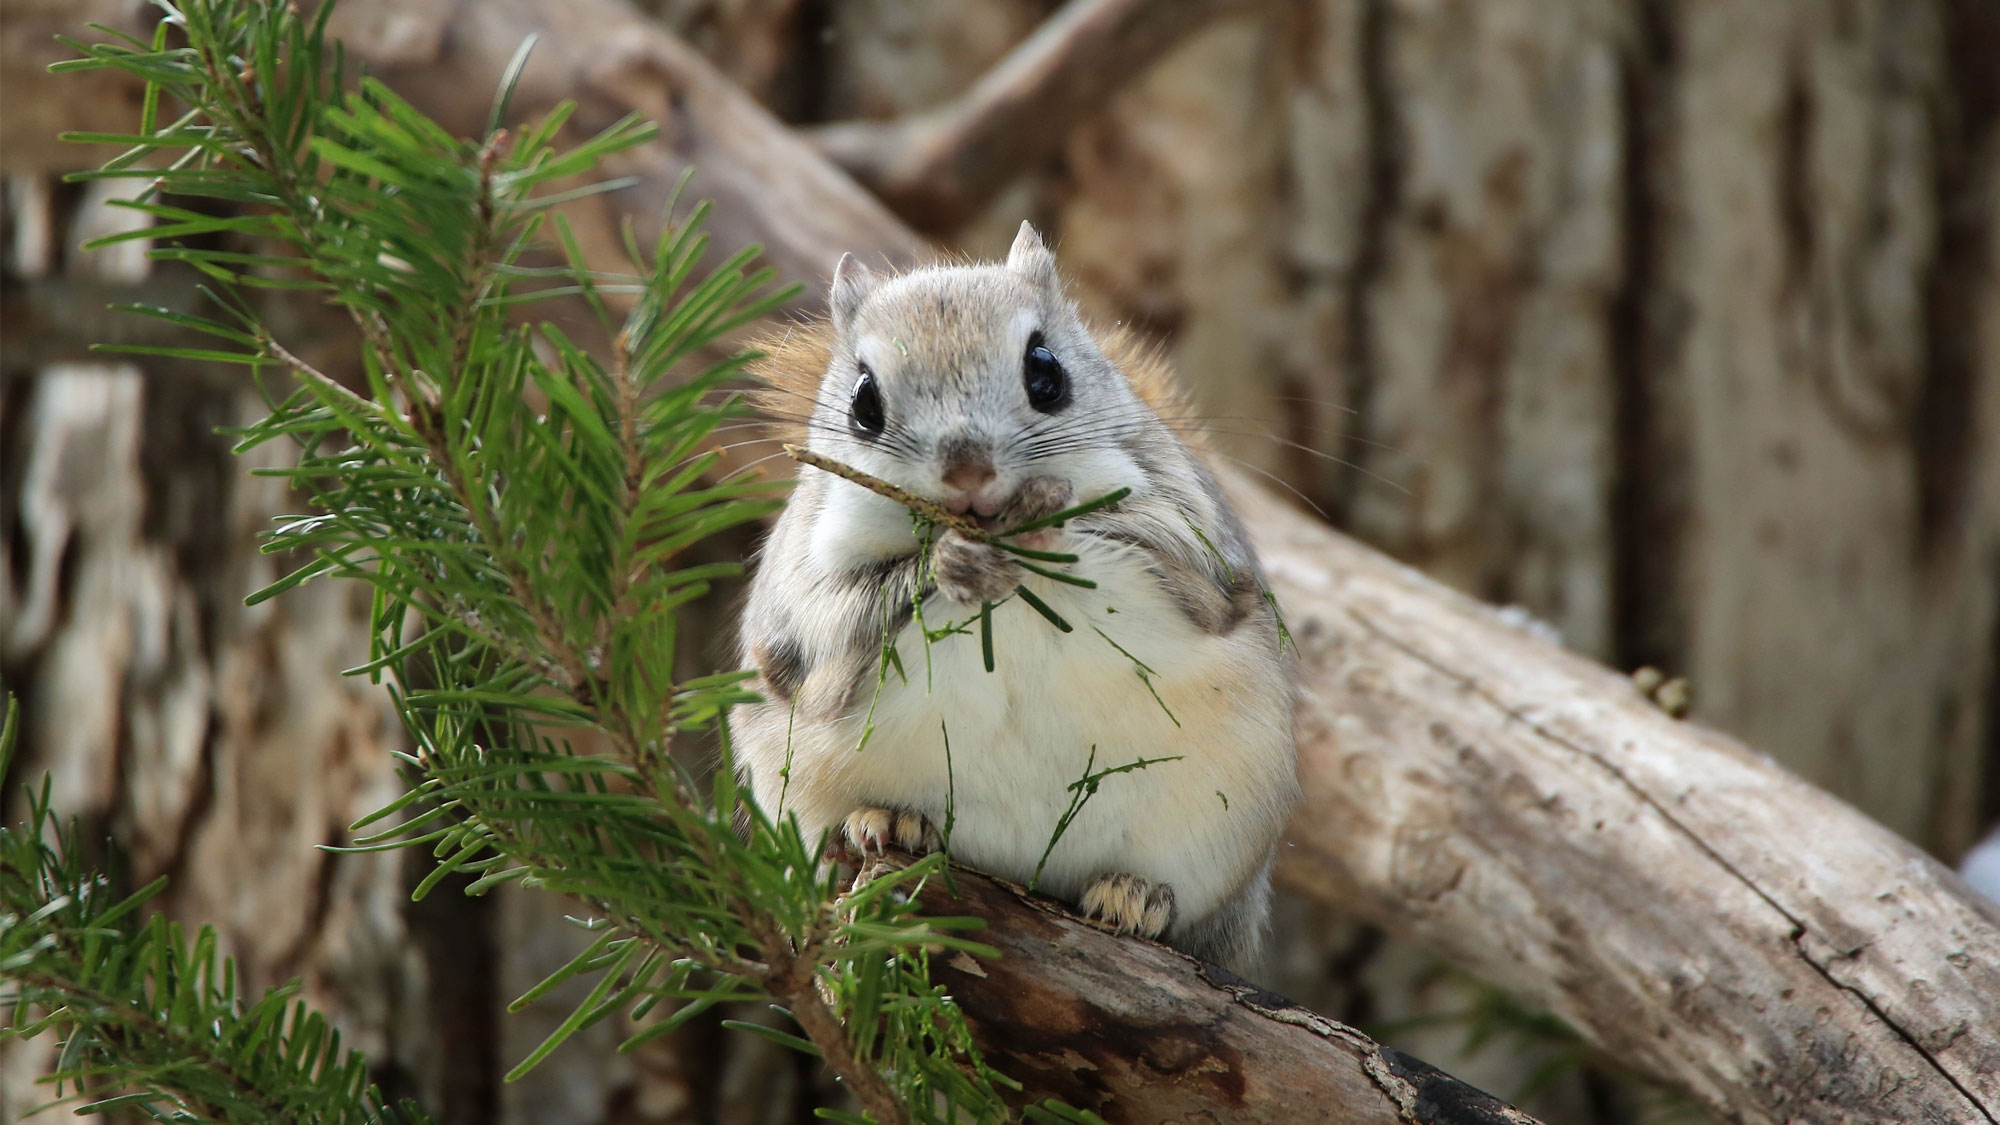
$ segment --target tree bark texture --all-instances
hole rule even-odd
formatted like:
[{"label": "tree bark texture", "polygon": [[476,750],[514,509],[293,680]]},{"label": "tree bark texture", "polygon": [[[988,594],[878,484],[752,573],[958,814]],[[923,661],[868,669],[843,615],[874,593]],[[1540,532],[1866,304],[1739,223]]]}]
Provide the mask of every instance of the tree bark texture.
[{"label": "tree bark texture", "polygon": [[[960,867],[951,878],[926,881],[920,898],[934,913],[979,918],[988,924],[977,936],[1001,950],[994,960],[959,954],[933,961],[933,978],[947,987],[970,1022],[982,1051],[1035,1099],[1053,1095],[1116,1123],[1210,1121],[1258,1125],[1329,1119],[1356,1125],[1528,1125],[1533,1119],[1448,1075],[1229,973],[1154,942],[1116,937],[1079,920],[1058,905],[1009,884]],[[863,880],[903,862],[894,856],[863,869]]]},{"label": "tree bark texture", "polygon": [[1701,713],[1939,854],[1957,856],[1997,814],[1991,789],[2000,506],[2000,361],[1992,335],[2000,158],[1990,61],[2000,36],[1990,4],[1359,2],[1291,5],[1288,19],[1236,21],[1196,40],[1073,134],[1044,197],[1062,257],[1102,314],[1160,331],[1232,454],[1300,489],[1345,528],[1461,589],[1550,620],[1573,648],[1628,668],[1650,663],[1690,677]]},{"label": "tree bark texture", "polygon": [[[1201,32],[1059,138],[1027,145],[1016,177],[950,244],[991,256],[1026,214],[1050,231],[1088,309],[1162,337],[1223,450],[1316,503],[1344,529],[1466,592],[1523,607],[1588,657],[1688,674],[1701,716],[1939,855],[1954,857],[1999,810],[2000,568],[2000,17],[1980,1],[1297,0]],[[567,1088],[535,1075],[502,1091],[494,1075],[539,1035],[493,1014],[573,938],[530,899],[409,910],[397,866],[311,852],[386,791],[390,727],[377,694],[332,676],[362,653],[366,603],[327,585],[246,611],[239,598],[276,570],[250,538],[288,499],[245,477],[213,430],[255,408],[242,389],[173,371],[71,367],[70,314],[125,286],[160,283],[140,262],[66,254],[102,209],[49,176],[97,157],[44,143],[57,128],[119,128],[137,115],[131,90],[37,74],[51,30],[138,19],[138,7],[25,1],[0,9],[7,193],[4,434],[6,680],[27,695],[30,760],[133,852],[138,874],[175,873],[177,915],[216,921],[262,982],[298,972],[397,1082],[424,1073],[473,1119],[786,1120],[819,1079],[760,1046],[686,1036],[635,1061],[608,1056],[609,1026],[582,1048],[607,1061]],[[1734,1120],[1861,1120],[1877,1112],[1947,1112],[1953,1095],[1993,1102],[1992,921],[1932,864],[1728,740],[1658,714],[1614,677],[1555,653],[1261,499],[1257,528],[1315,685],[1301,718],[1315,814],[1296,827],[1285,882],[1511,986]],[[658,4],[728,75],[624,4],[347,0],[341,28],[373,71],[463,132],[477,127],[502,64],[529,30],[543,36],[517,106],[579,98],[582,129],[638,109],[665,131],[619,169],[642,184],[578,212],[593,254],[616,269],[615,220],[648,222],[684,166],[718,206],[717,245],[762,241],[786,276],[818,285],[844,249],[896,265],[926,254],[925,242],[738,88],[754,90],[799,122],[918,113],[953,103],[1039,23],[1041,3],[771,3],[762,23],[702,2]],[[1282,935],[1289,991],[1324,973],[1333,945],[1304,932]],[[1618,1120],[1616,1107],[1571,1105],[1575,1120]]]},{"label": "tree bark texture", "polygon": [[1674,1081],[1724,1118],[1755,1121],[1993,1121],[2000,1112],[2000,910],[1906,841],[1728,737],[1668,715],[1617,674],[1553,646],[1516,622],[1285,509],[1265,490],[1239,477],[1233,482],[1301,651],[1306,697],[1301,709],[1303,806],[1281,858],[1280,877],[1295,891],[1348,906],[1549,1008],[1586,1032],[1617,1058]]}]

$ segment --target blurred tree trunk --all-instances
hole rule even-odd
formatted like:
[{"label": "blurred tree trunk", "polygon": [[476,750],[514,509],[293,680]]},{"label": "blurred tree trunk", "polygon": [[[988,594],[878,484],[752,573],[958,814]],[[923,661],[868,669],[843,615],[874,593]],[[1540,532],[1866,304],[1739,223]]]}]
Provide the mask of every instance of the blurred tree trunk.
[{"label": "blurred tree trunk", "polygon": [[[1074,133],[1045,190],[1064,260],[1105,314],[1151,327],[1171,340],[1176,359],[1238,456],[1291,482],[1359,536],[1482,598],[1519,604],[1556,626],[1570,646],[1628,668],[1652,663],[1692,679],[1699,713],[1950,859],[2000,810],[1978,807],[1993,738],[1995,611],[2000,582],[2000,345],[1993,337],[2000,161],[1994,69],[2000,21],[1992,4],[1511,0],[1455,4],[1330,0],[1216,29]],[[1270,429],[1342,459],[1330,463],[1262,438]]]},{"label": "blurred tree trunk", "polygon": [[[1226,450],[1298,489],[1347,529],[1471,593],[1524,606],[1581,651],[1627,668],[1650,662],[1693,679],[1699,713],[1950,860],[2000,811],[2000,628],[2000,15],[1984,0],[1479,0],[1294,0],[1204,32],[1084,122],[953,237],[972,253],[998,254],[1023,214],[1045,224],[1091,310],[1161,337]],[[247,610],[241,596],[279,572],[251,536],[290,501],[270,481],[252,480],[212,428],[244,420],[256,400],[227,374],[77,365],[107,303],[132,286],[188,294],[129,257],[88,262],[68,250],[107,211],[50,174],[84,162],[25,133],[26,105],[81,115],[64,126],[115,128],[131,113],[15,65],[0,78],[9,112],[0,399],[0,673],[29,706],[27,772],[54,769],[62,799],[129,849],[137,877],[173,873],[177,914],[218,923],[261,984],[297,973],[395,1083],[423,1075],[446,1120],[486,1121],[504,1101],[497,1074],[539,1036],[525,1021],[492,1017],[572,941],[543,903],[440,897],[413,909],[398,861],[314,852],[390,790],[386,752],[400,738],[375,688],[335,677],[365,650],[366,598],[329,583]],[[911,114],[956,96],[1048,14],[1042,0],[769,0],[751,9],[700,0],[661,0],[650,7],[791,120]],[[815,1081],[810,1068],[738,1036],[721,1048],[696,1029],[635,1061],[609,1055],[610,1026],[565,1054],[599,1060],[506,1089],[505,1120],[789,1121]],[[1343,1019],[1398,1019],[1457,1002],[1419,957],[1292,903],[1275,985]],[[1400,1043],[1504,1096],[1537,1057],[1454,1058],[1455,1028]],[[1554,1120],[1621,1120],[1632,1108],[1586,1080],[1529,1107]],[[6,10],[0,36],[46,43],[51,18],[75,33],[86,6],[29,0]],[[400,6],[418,64],[462,5],[412,0]],[[4,1105],[32,1104],[35,1060],[7,1059]],[[489,92],[460,85],[427,92],[481,115]]]}]

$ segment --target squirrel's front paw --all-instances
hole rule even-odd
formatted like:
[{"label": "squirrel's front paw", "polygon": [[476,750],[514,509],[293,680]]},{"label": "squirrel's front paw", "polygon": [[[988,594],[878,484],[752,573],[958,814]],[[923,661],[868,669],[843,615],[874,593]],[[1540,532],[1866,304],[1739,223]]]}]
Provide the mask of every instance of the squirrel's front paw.
[{"label": "squirrel's front paw", "polygon": [[1134,875],[1120,873],[1101,876],[1086,889],[1079,904],[1081,912],[1086,919],[1115,933],[1132,933],[1145,938],[1156,938],[1171,925],[1175,912],[1175,897],[1171,885],[1155,883]]},{"label": "squirrel's front paw", "polygon": [[972,606],[1003,600],[1020,581],[1020,567],[1009,554],[989,544],[969,539],[955,532],[949,532],[940,539],[933,549],[930,566],[939,591],[953,602]]},{"label": "squirrel's front paw", "polygon": [[928,818],[917,812],[876,807],[862,807],[851,812],[844,821],[842,832],[846,845],[854,853],[864,857],[881,854],[888,847],[897,847],[915,856],[923,856],[942,850],[942,836]]},{"label": "squirrel's front paw", "polygon": [[[996,521],[1001,528],[1008,529],[1053,515],[1074,505],[1074,493],[1069,484],[1058,478],[1044,475],[1029,478],[1023,482]],[[1009,537],[1017,545],[1034,549],[1053,549],[1063,533],[1058,528],[1046,528]]]},{"label": "squirrel's front paw", "polygon": [[1009,500],[998,521],[1002,528],[1011,528],[1020,524],[1047,517],[1072,506],[1075,502],[1073,490],[1068,482],[1054,476],[1040,475],[1025,479]]}]

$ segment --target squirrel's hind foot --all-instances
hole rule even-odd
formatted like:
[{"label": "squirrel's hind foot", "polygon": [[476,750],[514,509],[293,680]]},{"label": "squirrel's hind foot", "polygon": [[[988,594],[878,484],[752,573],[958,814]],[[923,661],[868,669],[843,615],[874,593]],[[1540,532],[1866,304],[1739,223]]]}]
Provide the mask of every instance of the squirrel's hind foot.
[{"label": "squirrel's hind foot", "polygon": [[1118,873],[1100,876],[1086,889],[1079,904],[1082,915],[1089,921],[1115,933],[1130,933],[1147,938],[1157,938],[1172,924],[1175,913],[1175,895],[1170,885],[1150,881],[1134,875]]},{"label": "squirrel's hind foot", "polygon": [[923,856],[942,850],[942,836],[928,818],[917,812],[876,807],[861,807],[850,813],[843,822],[842,835],[847,847],[853,853],[863,857],[879,855],[889,847],[896,847],[916,856]]}]

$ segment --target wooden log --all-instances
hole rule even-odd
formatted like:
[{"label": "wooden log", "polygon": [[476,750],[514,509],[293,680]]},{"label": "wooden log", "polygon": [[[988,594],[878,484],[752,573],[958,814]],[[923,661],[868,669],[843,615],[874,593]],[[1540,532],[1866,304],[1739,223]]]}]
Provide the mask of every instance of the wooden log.
[{"label": "wooden log", "polygon": [[[942,879],[927,881],[919,898],[934,913],[981,918],[988,926],[976,936],[1002,950],[997,959],[977,959],[961,954],[933,961],[933,979],[947,986],[970,1022],[982,1052],[1037,1099],[1053,1095],[1114,1122],[1225,1121],[1242,1125],[1282,1125],[1307,1120],[1337,1120],[1355,1125],[1434,1122],[1458,1125],[1522,1125],[1535,1119],[1411,1057],[1230,974],[1155,942],[1115,936],[1081,921],[1048,899],[966,868],[956,868],[949,886]],[[863,881],[905,860],[894,855],[862,872]]]},{"label": "wooden log", "polygon": [[1728,737],[1663,713],[1622,676],[1551,644],[1494,611],[1305,518],[1239,476],[1230,482],[1272,578],[1302,659],[1301,777],[1306,798],[1281,858],[1280,879],[1289,889],[1350,909],[1559,1014],[1621,1061],[1671,1081],[1727,1119],[1746,1121],[1993,1121],[2000,1112],[2000,910],[1911,844]]}]

